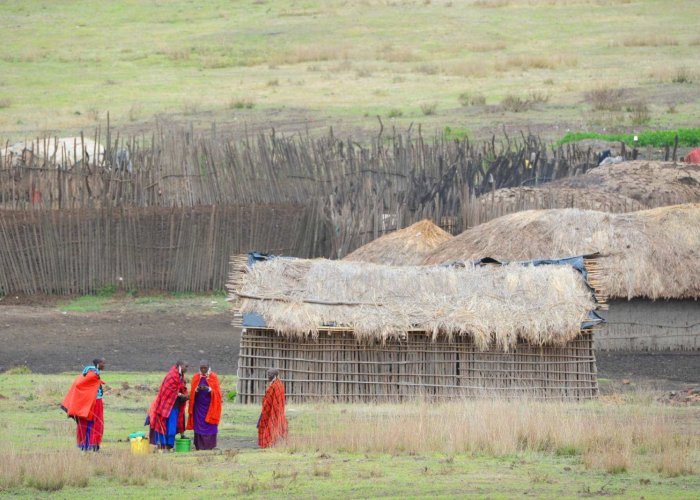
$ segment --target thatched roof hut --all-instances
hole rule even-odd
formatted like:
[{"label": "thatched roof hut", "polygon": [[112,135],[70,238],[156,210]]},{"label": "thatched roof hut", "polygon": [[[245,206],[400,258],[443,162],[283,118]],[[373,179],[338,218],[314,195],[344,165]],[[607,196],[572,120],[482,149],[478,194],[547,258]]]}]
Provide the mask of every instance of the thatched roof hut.
[{"label": "thatched roof hut", "polygon": [[551,183],[551,188],[593,189],[608,193],[615,193],[636,200],[647,208],[651,208],[676,204],[700,202],[700,165],[646,160],[647,161],[632,161],[598,167],[590,170],[583,175],[563,178]]},{"label": "thatched roof hut", "polygon": [[627,196],[617,193],[612,193],[591,188],[574,188],[559,186],[551,182],[538,187],[532,187],[528,186],[498,189],[491,193],[483,195],[476,200],[484,207],[489,208],[494,206],[501,209],[503,215],[521,210],[535,208],[539,209],[560,208],[576,208],[588,210],[596,210],[619,213],[640,210],[647,207],[641,203]]},{"label": "thatched roof hut", "polygon": [[[555,258],[567,255],[600,252],[601,285],[612,298],[626,300],[639,299],[690,300],[687,308],[700,310],[695,299],[700,298],[700,268],[696,264],[700,255],[700,204],[687,204],[624,214],[612,214],[601,212],[570,209],[528,211],[511,214],[481,225],[464,232],[440,247],[424,260],[424,264],[434,264],[460,260],[468,261],[485,257],[501,260],[520,260],[536,258]],[[681,315],[684,324],[674,326],[672,336],[681,343],[681,334],[676,330],[685,329],[681,346],[700,348],[698,324],[691,316]],[[611,313],[621,310],[622,305],[620,300],[611,304]],[[660,304],[648,307],[659,308]]]},{"label": "thatched roof hut", "polygon": [[364,262],[391,265],[417,265],[432,251],[441,244],[450,240],[453,236],[436,225],[431,221],[426,219],[415,223],[403,229],[386,234],[348,254],[343,260]]},{"label": "thatched roof hut", "polygon": [[[232,297],[244,315],[239,366],[239,394],[244,402],[254,401],[264,390],[264,367],[275,363],[285,374],[290,396],[303,399],[322,397],[344,400],[367,400],[423,394],[442,395],[473,394],[491,390],[503,394],[532,391],[543,397],[591,397],[596,390],[590,331],[582,331],[600,321],[593,312],[598,306],[582,274],[584,258],[577,259],[579,270],[567,265],[536,265],[477,266],[470,264],[459,267],[392,266],[340,261],[276,258],[256,263],[235,281]],[[573,364],[564,370],[556,369],[567,360]],[[344,390],[335,387],[341,373]]]},{"label": "thatched roof hut", "polygon": [[630,161],[593,168],[582,175],[562,178],[536,187],[526,186],[498,189],[470,201],[464,212],[463,227],[473,227],[508,214],[526,210],[573,208],[618,213],[622,213],[675,204],[700,202],[700,165],[654,161]]}]

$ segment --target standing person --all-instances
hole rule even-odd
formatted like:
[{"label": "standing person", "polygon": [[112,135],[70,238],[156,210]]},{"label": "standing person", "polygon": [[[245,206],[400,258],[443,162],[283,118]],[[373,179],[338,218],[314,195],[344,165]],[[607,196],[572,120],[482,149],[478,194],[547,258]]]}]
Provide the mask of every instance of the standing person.
[{"label": "standing person", "polygon": [[208,361],[202,360],[200,364],[200,371],[193,376],[191,384],[187,428],[194,431],[194,445],[197,450],[210,450],[216,448],[216,443],[218,431],[218,425],[220,421],[222,409],[222,393],[217,375],[211,369]]},{"label": "standing person", "polygon": [[78,447],[84,451],[99,451],[104,431],[104,417],[102,381],[100,376],[105,367],[105,358],[96,358],[91,365],[85,367],[82,372],[75,380],[61,404],[61,408],[71,417],[75,419],[77,424],[76,438]]},{"label": "standing person", "polygon": [[166,375],[161,385],[159,392],[150,409],[147,421],[151,429],[151,443],[156,445],[161,450],[174,448],[176,433],[184,434],[185,429],[185,416],[186,404],[189,397],[184,376],[188,368],[188,363],[179,359]]},{"label": "standing person", "polygon": [[279,370],[275,368],[271,368],[267,370],[268,384],[262,403],[262,412],[258,422],[258,443],[261,448],[266,448],[275,444],[278,440],[287,438],[288,426],[285,414],[285,391],[283,383],[279,377]]}]

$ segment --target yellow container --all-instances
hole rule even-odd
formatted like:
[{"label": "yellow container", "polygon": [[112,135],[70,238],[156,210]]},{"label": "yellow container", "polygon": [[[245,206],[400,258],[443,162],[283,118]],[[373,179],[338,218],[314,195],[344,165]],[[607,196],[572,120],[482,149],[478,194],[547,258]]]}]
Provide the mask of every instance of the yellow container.
[{"label": "yellow container", "polygon": [[147,438],[138,437],[130,439],[131,450],[132,454],[137,455],[146,455],[150,453],[150,446],[149,442]]}]

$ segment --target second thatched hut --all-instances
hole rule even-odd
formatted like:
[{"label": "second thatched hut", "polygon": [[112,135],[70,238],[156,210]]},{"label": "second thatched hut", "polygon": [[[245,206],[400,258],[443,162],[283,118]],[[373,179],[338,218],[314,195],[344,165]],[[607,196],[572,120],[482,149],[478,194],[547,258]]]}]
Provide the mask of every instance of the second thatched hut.
[{"label": "second thatched hut", "polygon": [[429,220],[425,219],[405,228],[385,235],[357,249],[346,256],[343,260],[392,265],[418,265],[431,252],[454,237]]},{"label": "second thatched hut", "polygon": [[700,258],[700,204],[687,204],[622,214],[572,209],[534,210],[507,215],[466,231],[440,247],[424,260],[424,264],[436,264],[459,260],[471,260],[488,257],[500,260],[522,260],[536,258],[555,258],[568,255],[600,252],[601,285],[610,296],[610,309],[606,315],[606,324],[596,336],[597,348],[609,350],[699,350],[700,346],[700,270],[697,263]]}]

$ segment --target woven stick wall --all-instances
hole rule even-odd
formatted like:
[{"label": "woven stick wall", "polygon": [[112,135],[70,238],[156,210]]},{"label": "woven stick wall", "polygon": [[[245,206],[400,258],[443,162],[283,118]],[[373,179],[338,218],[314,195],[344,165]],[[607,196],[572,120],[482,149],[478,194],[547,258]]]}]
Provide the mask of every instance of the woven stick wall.
[{"label": "woven stick wall", "polygon": [[580,400],[594,398],[597,394],[596,368],[591,331],[583,331],[580,336],[561,347],[537,347],[520,342],[515,350],[507,352],[497,350],[479,351],[469,337],[457,337],[451,343],[442,338],[434,342],[423,333],[409,333],[406,340],[400,342],[374,343],[358,343],[351,332],[322,332],[317,339],[282,337],[269,329],[248,329],[242,334],[239,361],[238,403],[259,403],[266,388],[266,369],[273,366],[279,368],[284,381],[288,400],[296,402],[325,400],[336,402],[398,401],[409,398],[501,397],[526,396],[541,399],[557,399]]},{"label": "woven stick wall", "polygon": [[313,256],[315,243],[312,225],[308,220],[312,213],[306,207],[290,204],[279,205],[207,206],[172,208],[124,208],[91,210],[31,211],[0,211],[0,292],[43,293],[92,293],[107,285],[129,288],[198,292],[224,289],[230,255],[262,248],[278,253],[298,252],[302,255]]}]

